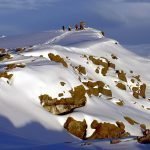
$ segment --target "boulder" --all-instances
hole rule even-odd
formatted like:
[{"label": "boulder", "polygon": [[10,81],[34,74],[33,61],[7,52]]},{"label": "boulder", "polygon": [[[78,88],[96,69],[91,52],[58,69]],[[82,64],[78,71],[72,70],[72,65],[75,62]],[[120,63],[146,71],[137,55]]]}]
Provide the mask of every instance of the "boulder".
[{"label": "boulder", "polygon": [[87,124],[85,120],[85,119],[82,121],[78,121],[72,118],[73,117],[68,117],[68,118],[65,123],[64,126],[64,127],[67,131],[81,139],[85,139],[86,138],[86,134]]}]

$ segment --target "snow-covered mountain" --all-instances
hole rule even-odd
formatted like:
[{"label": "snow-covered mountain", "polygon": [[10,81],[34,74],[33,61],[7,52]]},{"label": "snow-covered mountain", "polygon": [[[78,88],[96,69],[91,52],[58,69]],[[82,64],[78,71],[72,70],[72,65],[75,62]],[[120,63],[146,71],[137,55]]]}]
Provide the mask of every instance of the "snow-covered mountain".
[{"label": "snow-covered mountain", "polygon": [[[150,128],[150,75],[150,60],[139,56],[122,47],[117,41],[104,37],[101,31],[89,28],[82,31],[51,31],[28,38],[13,39],[9,39],[4,42],[0,43],[0,46],[8,49],[1,49],[0,62],[0,137],[4,137],[0,144],[2,148],[28,149],[33,148],[45,149],[49,148],[56,149],[62,148],[67,149],[77,149],[81,148],[90,149],[104,148],[109,149],[117,148],[110,145],[108,141],[92,141],[86,142],[82,141],[77,137],[90,140],[105,137],[111,138],[116,137],[123,138],[129,136],[142,136],[140,124],[145,124],[146,128]],[[132,138],[128,143],[126,138],[118,146],[118,148],[122,147],[127,148],[149,148],[136,143]],[[105,130],[104,134],[99,130],[100,126]],[[18,48],[20,45],[25,47]],[[114,129],[116,134],[111,131]],[[111,130],[108,132],[108,127]]]}]

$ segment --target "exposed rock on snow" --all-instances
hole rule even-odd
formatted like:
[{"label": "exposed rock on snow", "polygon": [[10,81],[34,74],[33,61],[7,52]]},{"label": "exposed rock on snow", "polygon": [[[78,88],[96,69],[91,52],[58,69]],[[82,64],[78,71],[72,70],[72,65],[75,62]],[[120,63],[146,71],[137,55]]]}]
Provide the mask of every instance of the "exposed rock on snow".
[{"label": "exposed rock on snow", "polygon": [[69,117],[65,123],[64,126],[65,129],[72,134],[80,138],[81,139],[86,139],[86,134],[87,124],[85,120],[81,121],[77,121],[74,119],[70,117]]},{"label": "exposed rock on snow", "polygon": [[62,114],[71,112],[73,109],[81,107],[85,105],[86,101],[86,96],[85,98],[86,91],[84,87],[85,86],[79,85],[81,86],[73,87],[75,88],[69,91],[71,93],[71,97],[69,98],[62,98],[59,100],[56,98],[52,99],[54,98],[47,96],[49,95],[43,95],[39,96],[41,103],[46,110],[54,114]]},{"label": "exposed rock on snow", "polygon": [[95,120],[94,120],[91,125],[91,128],[96,130],[95,131],[89,138],[90,139],[98,139],[113,138],[119,138],[129,136],[129,134],[125,132],[125,125],[121,122],[116,122],[117,126],[116,125],[104,122],[105,123],[99,123]]}]

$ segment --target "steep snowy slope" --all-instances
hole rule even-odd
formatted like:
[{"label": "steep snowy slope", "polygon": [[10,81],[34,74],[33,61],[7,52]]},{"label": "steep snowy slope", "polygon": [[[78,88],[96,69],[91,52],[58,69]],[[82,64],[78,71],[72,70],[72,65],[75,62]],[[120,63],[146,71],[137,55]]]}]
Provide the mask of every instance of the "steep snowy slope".
[{"label": "steep snowy slope", "polygon": [[150,100],[150,60],[136,55],[123,48],[117,41],[104,37],[100,31],[90,28],[83,31],[60,32],[50,32],[50,37],[48,41],[42,44],[22,48],[1,50],[0,73],[0,131],[28,139],[31,144],[50,144],[79,141],[78,137],[73,136],[64,129],[64,125],[68,118],[71,117],[78,121],[82,121],[85,119],[87,125],[86,138],[90,138],[93,139],[95,129],[90,127],[93,121],[104,122],[110,123],[116,125],[117,121],[122,122],[125,126],[124,130],[132,136],[141,136],[142,134],[140,124],[145,124],[147,128],[150,128]]}]

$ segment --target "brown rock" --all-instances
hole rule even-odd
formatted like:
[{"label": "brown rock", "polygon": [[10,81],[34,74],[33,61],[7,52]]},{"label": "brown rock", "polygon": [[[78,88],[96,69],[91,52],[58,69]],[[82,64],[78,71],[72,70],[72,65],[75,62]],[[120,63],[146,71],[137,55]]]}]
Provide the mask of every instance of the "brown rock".
[{"label": "brown rock", "polygon": [[52,61],[56,61],[54,62],[61,63],[64,67],[68,67],[68,66],[64,59],[58,55],[55,55],[51,53],[49,53],[48,56],[51,60]]},{"label": "brown rock", "polygon": [[109,63],[109,67],[115,69],[115,64],[114,64],[110,62]]},{"label": "brown rock", "polygon": [[99,74],[99,70],[98,68],[94,71],[98,74]]},{"label": "brown rock", "polygon": [[6,78],[10,80],[12,78],[13,74],[9,74],[5,71],[6,72],[0,72],[0,78],[3,78],[1,77]]},{"label": "brown rock", "polygon": [[60,82],[61,86],[63,86],[67,83],[64,82]]},{"label": "brown rock", "polygon": [[144,98],[147,96],[145,95],[146,89],[146,84],[142,84],[140,87],[140,90],[139,95]]},{"label": "brown rock", "polygon": [[6,70],[11,70],[17,67],[22,68],[26,67],[25,66],[24,64],[9,64],[6,66]]},{"label": "brown rock", "polygon": [[68,117],[67,121],[65,122],[64,127],[67,131],[81,139],[85,139],[86,137],[86,133],[87,125],[85,120],[81,121],[77,121],[71,117]]},{"label": "brown rock", "polygon": [[132,81],[130,82],[135,83],[135,80],[133,79],[130,80]]},{"label": "brown rock", "polygon": [[136,75],[138,76],[131,76],[136,79],[137,79],[137,81],[141,82],[140,75]]},{"label": "brown rock", "polygon": [[108,89],[104,89],[104,87],[101,93],[106,96],[111,97],[112,97],[112,91]]},{"label": "brown rock", "polygon": [[86,71],[85,67],[84,67],[80,65],[76,67],[75,67],[78,71],[80,74],[84,74],[85,76],[86,73]]},{"label": "brown rock", "polygon": [[104,76],[106,76],[108,69],[108,67],[104,67],[103,69],[102,67],[101,74]]},{"label": "brown rock", "polygon": [[85,98],[86,91],[83,85],[82,85],[75,87],[74,90],[68,91],[71,93],[71,97],[69,98],[61,98],[59,101],[57,98],[53,98],[45,94],[46,95],[43,95],[39,96],[39,98],[41,102],[41,103],[46,110],[54,114],[63,114],[68,113],[72,111],[76,108],[78,108],[84,106],[85,106],[86,102],[86,96]]},{"label": "brown rock", "polygon": [[127,116],[125,116],[124,119],[129,123],[132,125],[136,124],[140,124],[131,118]]},{"label": "brown rock", "polygon": [[140,137],[137,138],[137,141],[142,144],[150,144],[150,134]]},{"label": "brown rock", "polygon": [[126,82],[127,82],[126,76],[126,72],[125,74],[123,70],[120,72],[119,70],[118,74],[118,78],[123,81]]},{"label": "brown rock", "polygon": [[117,122],[118,126],[116,126],[116,125],[104,122],[105,123],[98,123],[98,122],[94,120],[91,125],[91,127],[95,129],[95,132],[87,139],[99,139],[114,138],[119,138],[124,137],[125,132],[124,128],[125,128],[123,123],[119,122]]},{"label": "brown rock", "polygon": [[117,105],[122,106],[124,105],[124,102],[120,100],[119,102],[116,102]]},{"label": "brown rock", "polygon": [[126,90],[126,86],[122,83],[117,83],[117,85],[116,86],[122,90]]}]

